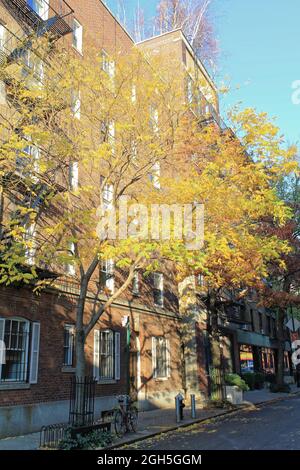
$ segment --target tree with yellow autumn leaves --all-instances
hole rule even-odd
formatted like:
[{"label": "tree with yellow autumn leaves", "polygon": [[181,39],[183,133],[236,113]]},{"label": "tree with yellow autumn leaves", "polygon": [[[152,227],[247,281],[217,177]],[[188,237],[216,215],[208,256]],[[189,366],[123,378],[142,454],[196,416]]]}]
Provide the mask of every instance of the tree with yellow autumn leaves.
[{"label": "tree with yellow autumn leaves", "polygon": [[[15,63],[6,63],[1,69],[1,78],[7,87],[7,103],[1,107],[0,120],[1,127],[0,170],[2,197],[0,282],[4,285],[28,283],[37,291],[66,275],[79,285],[76,313],[76,375],[84,377],[86,368],[85,349],[86,339],[100,318],[129,287],[137,270],[147,273],[159,269],[163,270],[165,261],[171,262],[177,274],[178,282],[192,273],[204,273],[209,290],[209,310],[212,320],[212,336],[217,339],[216,311],[215,306],[218,292],[225,287],[230,289],[254,285],[266,275],[269,262],[283,263],[282,258],[290,249],[287,242],[263,230],[263,219],[270,217],[278,227],[291,217],[291,210],[277,197],[274,187],[276,180],[295,167],[294,149],[284,149],[276,127],[263,115],[250,110],[232,113],[231,120],[237,127],[233,130],[221,130],[215,123],[205,122],[189,109],[190,105],[185,99],[185,77],[174,63],[162,61],[157,57],[149,58],[134,50],[130,54],[103,57],[92,51],[82,59],[60,51],[52,52],[51,63],[41,66],[48,53],[47,44],[39,44],[39,54],[31,57],[31,66],[24,69],[22,57]],[[176,237],[174,218],[170,217],[173,227],[168,238],[151,238],[150,217],[142,231],[143,214],[133,210],[127,223],[135,228],[128,237],[99,237],[99,224],[113,212],[124,196],[130,202],[151,212],[153,205],[181,206],[196,203],[204,205],[204,238],[202,247],[190,248],[184,237]],[[112,267],[123,274],[118,283],[100,282],[99,277],[105,272],[106,280],[115,278]],[[93,309],[86,313],[86,294],[92,294]],[[114,218],[118,229],[124,221],[118,212]],[[162,231],[167,221],[160,217]]]}]

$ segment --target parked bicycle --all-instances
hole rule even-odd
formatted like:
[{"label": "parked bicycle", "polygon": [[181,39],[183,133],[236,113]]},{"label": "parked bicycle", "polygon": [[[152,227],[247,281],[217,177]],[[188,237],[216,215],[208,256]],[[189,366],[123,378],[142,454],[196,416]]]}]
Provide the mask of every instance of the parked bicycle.
[{"label": "parked bicycle", "polygon": [[123,436],[127,432],[131,431],[136,432],[138,423],[138,410],[130,396],[126,395],[121,395],[117,397],[119,405],[117,409],[115,410],[114,415],[114,426],[116,434],[119,437]]}]

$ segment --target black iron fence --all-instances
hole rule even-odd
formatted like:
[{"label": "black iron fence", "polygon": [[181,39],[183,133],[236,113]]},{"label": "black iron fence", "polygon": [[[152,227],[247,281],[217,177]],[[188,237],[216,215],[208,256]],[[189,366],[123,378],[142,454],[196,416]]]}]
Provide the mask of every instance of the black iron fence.
[{"label": "black iron fence", "polygon": [[69,422],[70,426],[82,426],[91,425],[94,421],[94,412],[95,392],[96,380],[92,377],[84,377],[80,378],[76,377],[72,377],[71,380],[70,406],[69,413]]},{"label": "black iron fence", "polygon": [[225,395],[225,376],[224,371],[222,367],[214,367],[210,366],[209,369],[209,380],[210,396],[211,400],[225,400],[226,396]]}]

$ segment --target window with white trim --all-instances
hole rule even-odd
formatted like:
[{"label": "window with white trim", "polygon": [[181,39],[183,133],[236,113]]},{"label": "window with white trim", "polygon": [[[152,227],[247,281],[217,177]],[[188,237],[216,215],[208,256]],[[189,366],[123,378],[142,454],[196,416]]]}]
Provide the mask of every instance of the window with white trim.
[{"label": "window with white trim", "polygon": [[6,30],[3,24],[0,24],[0,50],[2,51],[4,50],[4,46],[6,37]]},{"label": "window with white trim", "polygon": [[0,318],[0,341],[5,348],[5,354],[2,353],[2,358],[0,365],[0,383],[23,382],[37,383],[38,371],[39,346],[40,328],[40,323],[32,323],[27,320],[20,318]]},{"label": "window with white trim", "polygon": [[101,200],[102,206],[104,211],[111,209],[113,206],[114,192],[114,188],[112,184],[108,183],[103,184],[105,179],[102,175],[100,178],[101,196]]},{"label": "window with white trim", "polygon": [[187,78],[187,98],[188,104],[192,104],[194,99],[194,93],[193,89],[194,87],[193,80],[189,75]]},{"label": "window with white trim", "polygon": [[163,307],[164,303],[164,277],[162,273],[155,272],[154,274],[153,272],[153,291],[154,303],[156,306]]},{"label": "window with white trim", "polygon": [[169,340],[164,337],[152,337],[152,357],[153,377],[159,379],[167,378],[171,376],[170,363],[170,345]]},{"label": "window with white trim", "polygon": [[160,188],[161,190],[160,179],[160,163],[158,160],[157,163],[156,161],[152,167],[152,170],[150,174],[150,180],[152,183],[154,188],[159,190]]},{"label": "window with white trim", "polygon": [[79,119],[80,119],[81,115],[81,95],[79,90],[74,90],[72,91],[71,100],[71,108],[74,118]]},{"label": "window with white trim", "polygon": [[75,191],[78,189],[79,177],[79,171],[78,162],[73,161],[75,162],[70,162],[69,167],[69,186],[71,191]]},{"label": "window with white trim", "polygon": [[48,15],[49,7],[46,2],[45,0],[27,0],[27,4],[44,20],[46,20],[48,19]]},{"label": "window with white trim", "polygon": [[101,67],[103,71],[109,75],[109,77],[113,79],[115,75],[115,62],[112,60],[110,58],[107,52],[103,49],[102,48],[101,55]]},{"label": "window with white trim", "polygon": [[72,40],[72,44],[75,49],[81,53],[82,53],[83,45],[83,28],[79,21],[75,19],[73,19],[73,25]]},{"label": "window with white trim", "polygon": [[157,108],[156,108],[153,106],[151,106],[150,109],[150,125],[154,133],[158,133],[159,129],[159,114]]},{"label": "window with white trim", "polygon": [[25,233],[24,237],[26,249],[25,247],[25,256],[26,260],[29,265],[34,265],[35,261],[36,249],[36,224],[34,223],[29,223],[25,228]]},{"label": "window with white trim", "polygon": [[94,376],[98,381],[105,380],[120,380],[120,333],[109,330],[94,330]]},{"label": "window with white trim", "polygon": [[64,327],[64,350],[63,365],[66,367],[72,367],[74,366],[75,348],[75,326],[73,325],[66,324]]},{"label": "window with white trim", "polygon": [[100,283],[102,287],[105,287],[110,290],[111,293],[115,292],[114,291],[114,260],[112,259],[108,259],[106,260],[102,260],[101,264],[100,273]]},{"label": "window with white trim", "polygon": [[22,152],[18,152],[16,159],[16,169],[18,173],[22,173],[25,176],[34,176],[35,173],[39,173],[40,167],[40,150],[37,146],[31,145],[27,145]]},{"label": "window with white trim", "polygon": [[[66,264],[66,270],[67,274],[71,276],[75,276],[76,272],[74,261],[75,260],[69,260],[71,261]],[[68,245],[68,253],[70,257],[74,257],[75,255],[75,246],[74,242],[69,242]]]}]

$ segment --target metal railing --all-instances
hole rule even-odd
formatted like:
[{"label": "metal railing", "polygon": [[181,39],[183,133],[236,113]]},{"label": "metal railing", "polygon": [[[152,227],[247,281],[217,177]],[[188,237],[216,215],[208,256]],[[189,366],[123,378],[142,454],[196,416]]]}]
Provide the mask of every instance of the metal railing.
[{"label": "metal railing", "polygon": [[32,1],[24,0],[1,0],[5,7],[18,17],[18,19],[35,31],[38,35],[42,35],[47,32],[48,32],[57,37],[60,37],[73,31],[73,17],[74,11],[65,0],[54,0],[50,3],[48,0],[44,0],[41,3],[41,10],[37,9]]},{"label": "metal railing", "polygon": [[84,426],[93,424],[94,420],[94,411],[95,391],[96,381],[94,377],[82,377],[80,378],[75,376],[71,378],[70,406],[69,413],[69,424],[72,426]]}]

